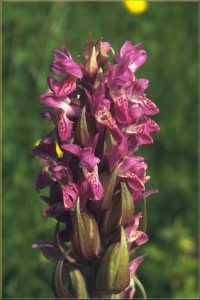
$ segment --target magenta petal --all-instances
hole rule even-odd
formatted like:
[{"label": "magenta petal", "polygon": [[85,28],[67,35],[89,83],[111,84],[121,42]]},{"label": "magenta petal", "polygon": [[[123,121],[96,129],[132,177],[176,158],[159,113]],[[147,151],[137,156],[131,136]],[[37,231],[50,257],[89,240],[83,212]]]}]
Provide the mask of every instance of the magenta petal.
[{"label": "magenta petal", "polygon": [[73,105],[66,105],[65,109],[63,110],[65,111],[67,116],[70,117],[78,117],[80,115],[81,109],[80,107]]},{"label": "magenta petal", "polygon": [[137,234],[138,236],[136,240],[136,244],[139,246],[142,245],[148,241],[148,237],[146,233],[144,232],[138,231]]},{"label": "magenta petal", "polygon": [[91,147],[87,147],[89,148],[84,148],[81,152],[80,161],[79,165],[81,166],[79,167],[84,167],[90,170],[92,170],[100,161],[100,160],[97,156],[96,158]]},{"label": "magenta petal", "polygon": [[[139,125],[134,127],[133,132],[134,133],[135,133],[137,141],[142,145],[143,144],[152,144],[153,142],[153,140],[149,133],[150,132],[151,132],[147,126],[146,124],[141,124]],[[127,132],[131,132],[131,129],[130,126]]]},{"label": "magenta petal", "polygon": [[50,243],[43,242],[45,243],[39,242],[41,243],[34,244],[32,245],[32,249],[41,249],[42,251],[44,256],[49,260],[53,262],[54,262],[58,261],[61,256],[61,252],[59,250],[54,244]]},{"label": "magenta petal", "polygon": [[71,171],[68,166],[61,163],[56,162],[51,168],[52,174],[52,179],[56,181],[68,181],[72,176]]},{"label": "magenta petal", "polygon": [[132,89],[130,101],[133,101],[143,94],[146,89],[148,88],[149,80],[144,79],[141,79],[137,80],[133,82],[131,87]]},{"label": "magenta petal", "polygon": [[147,58],[147,54],[146,51],[142,50],[141,48],[141,44],[138,44],[134,46],[130,54],[130,63],[129,68],[134,72],[143,64],[144,64]]},{"label": "magenta petal", "polygon": [[48,82],[49,86],[55,95],[55,96],[60,97],[66,96],[73,92],[76,88],[76,81],[75,77],[69,76],[68,76],[61,81],[58,81],[50,77],[48,78]]},{"label": "magenta petal", "polygon": [[81,149],[78,145],[74,144],[66,144],[61,146],[62,149],[71,153],[79,157],[80,157],[81,153]]},{"label": "magenta petal", "polygon": [[132,173],[131,174],[129,178],[127,178],[127,182],[130,188],[135,191],[144,191],[145,187],[144,188],[144,183],[138,178],[136,174]]},{"label": "magenta petal", "polygon": [[62,185],[61,187],[63,194],[63,203],[66,210],[76,207],[75,206],[78,198],[79,192],[78,186],[73,182],[68,182],[68,184],[66,185]]},{"label": "magenta petal", "polygon": [[128,99],[123,95],[120,96],[115,98],[115,109],[114,111],[115,117],[119,123],[128,123],[130,121],[129,110],[128,103]]},{"label": "magenta petal", "polygon": [[45,167],[44,169],[40,171],[36,180],[36,190],[38,191],[50,185],[50,177],[48,173],[48,171],[46,171]]},{"label": "magenta petal", "polygon": [[137,104],[133,105],[129,108],[129,114],[132,122],[136,122],[144,113],[143,109]]},{"label": "magenta petal", "polygon": [[131,221],[131,222],[125,229],[126,238],[128,239],[131,238],[131,235],[136,233],[137,230],[139,226],[139,221],[142,217],[142,214],[140,213],[138,213],[134,215]]},{"label": "magenta petal", "polygon": [[146,198],[150,196],[155,193],[158,193],[158,190],[156,189],[152,189],[150,190],[149,190],[145,192],[144,193],[144,197]]},{"label": "magenta petal", "polygon": [[96,166],[93,170],[92,172],[88,172],[88,170],[84,168],[83,167],[83,171],[86,181],[87,179],[89,191],[89,198],[92,200],[101,200],[104,194],[104,190],[99,180],[98,173],[98,167]]},{"label": "magenta petal", "polygon": [[135,286],[133,285],[134,286],[129,286],[124,290],[123,295],[123,299],[127,299],[130,300],[134,299],[135,291]]},{"label": "magenta petal", "polygon": [[102,42],[102,46],[105,51],[108,52],[109,51],[111,47],[110,48],[110,43],[108,42]]},{"label": "magenta petal", "polygon": [[144,129],[146,133],[157,132],[161,131],[160,130],[160,127],[155,123],[157,122],[155,122],[151,119],[150,118],[146,118],[146,121],[143,123],[145,127],[145,129]]},{"label": "magenta petal", "polygon": [[128,158],[124,157],[124,159],[122,163],[120,165],[120,174],[122,175],[128,173],[130,169],[131,170],[137,168],[141,166],[141,162],[145,159],[143,157],[137,156],[129,156]]},{"label": "magenta petal", "polygon": [[55,142],[52,136],[52,133],[49,134],[43,137],[39,144],[40,145],[35,146],[32,151],[33,153],[33,155],[39,156],[41,158],[47,159],[52,158],[56,158],[57,156]]},{"label": "magenta petal", "polygon": [[120,55],[123,56],[129,51],[132,49],[132,42],[129,40],[127,40],[122,46],[120,50]]},{"label": "magenta petal", "polygon": [[71,56],[69,52],[66,48],[67,47],[62,47],[62,51],[58,50],[53,50],[54,62],[55,63],[59,62],[61,60],[65,59],[67,56],[70,60],[71,58]]},{"label": "magenta petal", "polygon": [[69,52],[64,48],[63,51],[59,51],[55,50],[53,51],[54,57],[54,61],[51,67],[52,72],[57,75],[63,75],[63,72],[66,73],[70,74],[77,78],[82,78],[83,74],[80,65],[73,61],[73,60]]},{"label": "magenta petal", "polygon": [[160,112],[159,111],[159,110],[155,103],[153,102],[149,99],[144,96],[143,98],[142,96],[141,102],[141,106],[143,110],[144,114],[149,115],[154,115]]},{"label": "magenta petal", "polygon": [[57,217],[64,212],[64,208],[63,204],[58,202],[58,203],[53,204],[48,207],[44,208],[41,213],[43,217]]},{"label": "magenta petal", "polygon": [[148,134],[144,132],[142,133],[141,133],[137,135],[136,134],[136,138],[140,145],[145,144],[152,144],[153,142],[153,141],[152,137]]},{"label": "magenta petal", "polygon": [[101,120],[110,131],[110,132],[115,140],[118,142],[116,143],[121,143],[123,139],[123,135],[121,131],[117,125],[115,119],[110,116],[104,120],[103,121],[103,117]]},{"label": "magenta petal", "polygon": [[110,108],[110,102],[105,96],[105,84],[103,82],[99,84],[95,91],[93,95],[92,100],[88,98],[90,97],[88,93],[87,91],[87,96],[91,105],[91,111],[93,115],[98,115],[99,113],[100,112]]},{"label": "magenta petal", "polygon": [[129,153],[128,150],[127,143],[126,139],[123,139],[121,143],[117,145],[115,145],[110,153],[108,154],[108,158],[110,171],[114,171],[113,170],[120,161],[123,158]]},{"label": "magenta petal", "polygon": [[126,41],[122,47],[120,51],[120,55],[116,55],[116,59],[119,64],[123,58],[127,58],[129,63],[129,68],[134,72],[145,62],[147,58],[147,54],[146,51],[142,50],[142,46],[141,43],[139,43],[134,46],[131,45],[133,44],[129,41]]},{"label": "magenta petal", "polygon": [[58,132],[60,140],[62,143],[67,142],[69,138],[70,138],[72,134],[73,124],[66,116],[65,113],[61,113],[59,117],[58,124],[57,123],[58,128]]},{"label": "magenta petal", "polygon": [[147,255],[144,255],[140,256],[135,259],[129,263],[129,271],[132,272],[130,273],[134,275],[139,266],[143,261],[146,256]]},{"label": "magenta petal", "polygon": [[40,96],[40,101],[42,105],[55,108],[59,108],[63,109],[64,108],[66,104],[62,99],[58,99],[53,93],[45,93]]}]

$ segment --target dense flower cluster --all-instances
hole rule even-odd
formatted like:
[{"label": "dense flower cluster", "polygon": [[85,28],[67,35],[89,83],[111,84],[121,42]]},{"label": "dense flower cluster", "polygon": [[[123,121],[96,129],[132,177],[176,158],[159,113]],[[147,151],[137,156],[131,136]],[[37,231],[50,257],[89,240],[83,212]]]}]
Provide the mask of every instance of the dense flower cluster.
[{"label": "dense flower cluster", "polygon": [[[151,178],[146,174],[147,166],[143,157],[137,156],[137,151],[141,145],[153,143],[152,134],[159,131],[159,127],[149,116],[157,114],[159,111],[156,105],[145,94],[149,81],[145,79],[137,79],[136,74],[139,67],[145,63],[147,55],[140,44],[134,45],[129,41],[125,42],[118,53],[114,52],[109,43],[100,39],[95,45],[90,35],[83,53],[83,62],[79,64],[73,60],[66,47],[62,46],[60,51],[53,50],[54,59],[51,65],[51,70],[54,76],[48,78],[49,91],[41,95],[40,100],[45,109],[42,113],[42,117],[49,119],[53,124],[51,132],[42,138],[40,142],[33,150],[33,154],[38,157],[43,166],[36,180],[36,191],[47,187],[51,188],[49,196],[40,196],[49,205],[42,210],[42,216],[55,218],[58,222],[53,243],[45,243],[33,244],[34,248],[41,248],[46,256],[51,260],[56,261],[54,276],[54,289],[57,297],[87,298],[105,294],[118,294],[123,298],[132,299],[135,291],[134,284],[138,282],[135,272],[145,256],[139,256],[129,263],[129,255],[135,253],[139,246],[145,243],[148,239],[145,229],[140,220],[144,221],[144,199],[158,190],[145,190],[145,184]],[[57,157],[56,144],[63,150],[63,157]],[[138,211],[137,207],[143,202],[143,212]]]}]

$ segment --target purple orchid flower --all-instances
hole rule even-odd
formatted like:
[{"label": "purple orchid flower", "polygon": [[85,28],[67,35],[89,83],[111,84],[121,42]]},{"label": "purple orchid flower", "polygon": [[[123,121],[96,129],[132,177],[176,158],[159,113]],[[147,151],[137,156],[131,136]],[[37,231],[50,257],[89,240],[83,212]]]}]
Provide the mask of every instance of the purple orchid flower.
[{"label": "purple orchid flower", "polygon": [[103,188],[99,180],[98,173],[98,169],[97,165],[100,161],[100,159],[94,155],[94,151],[97,143],[98,135],[94,136],[94,141],[90,142],[91,146],[85,147],[82,150],[80,146],[73,144],[62,145],[62,149],[69,152],[73,154],[79,158],[79,166],[82,170],[86,180],[87,180],[88,184],[89,192],[91,201],[92,200],[100,200],[103,196]]},{"label": "purple orchid flower", "polygon": [[138,157],[132,156],[133,157],[128,157],[124,159],[120,166],[118,177],[119,176],[123,178],[126,178],[126,182],[133,192],[137,192],[142,193],[145,191],[145,184],[149,178],[146,174],[147,164],[141,161],[144,159],[142,157]]},{"label": "purple orchid flower", "polygon": [[50,176],[48,172],[48,167],[44,167],[40,172],[38,175],[37,179],[36,180],[36,189],[38,192],[42,189],[50,185],[51,180]]},{"label": "purple orchid flower", "polygon": [[79,194],[79,192],[78,185],[75,183],[71,181],[70,181],[65,185],[61,185],[61,187],[63,194],[63,202],[65,210],[71,209],[75,207]]},{"label": "purple orchid flower", "polygon": [[57,156],[56,150],[55,141],[53,137],[53,132],[51,132],[51,133],[43,137],[40,142],[39,145],[35,146],[32,151],[33,155],[41,157],[39,158],[41,159],[48,160],[54,158],[58,157]]},{"label": "purple orchid flower", "polygon": [[154,133],[159,132],[160,128],[159,127],[154,121],[149,118],[145,117],[142,122],[138,125],[132,124],[134,125],[128,125],[124,130],[125,133],[133,135],[136,144],[139,145],[148,144],[152,144],[153,142],[153,140],[150,134],[150,133]]},{"label": "purple orchid flower", "polygon": [[51,93],[48,92],[41,95],[40,100],[41,104],[48,107],[60,109],[65,112],[67,116],[72,117],[78,117],[80,113],[80,108],[76,106],[72,105],[70,105],[71,101],[70,98],[69,98],[65,96],[59,97],[59,98],[52,93]]},{"label": "purple orchid flower", "polygon": [[134,72],[143,64],[144,64],[147,58],[147,52],[142,49],[142,45],[143,44],[139,43],[133,46],[131,42],[132,41],[126,41],[123,45],[120,50],[120,53],[115,56],[117,57],[115,57],[118,64],[123,58],[126,58],[128,61],[128,67]]},{"label": "purple orchid flower", "polygon": [[129,263],[129,270],[131,274],[131,279],[128,287],[124,290],[123,297],[124,299],[128,299],[132,300],[134,297],[135,291],[136,291],[135,287],[135,283],[132,276],[135,275],[136,272],[139,266],[143,261],[146,256],[147,255],[143,255],[138,257]]},{"label": "purple orchid flower", "polygon": [[[94,293],[94,288],[84,284],[90,281],[90,269],[95,275],[95,286],[102,295],[120,294],[127,299],[132,299],[135,293],[136,271],[144,259],[145,255],[137,257],[129,262],[129,256],[148,241],[147,233],[139,229],[140,219],[146,217],[140,211],[140,207],[144,206],[145,202],[141,201],[141,206],[137,207],[140,200],[158,192],[157,188],[146,190],[146,185],[150,178],[146,173],[148,167],[143,157],[135,154],[141,145],[153,143],[153,135],[160,130],[159,126],[149,117],[158,114],[159,110],[155,103],[146,96],[149,80],[136,77],[136,71],[145,63],[147,56],[140,43],[135,45],[127,40],[116,55],[109,43],[101,39],[95,44],[90,34],[83,52],[83,61],[81,65],[74,60],[65,46],[53,51],[54,58],[51,67],[52,75],[47,79],[49,90],[40,96],[40,102],[45,107],[41,115],[53,123],[53,128],[51,132],[43,137],[40,142],[33,150],[33,155],[38,157],[43,166],[36,180],[36,190],[40,192],[44,188],[48,187],[51,193],[39,196],[46,204],[41,213],[43,217],[54,218],[58,221],[55,243],[42,243],[34,244],[33,248],[40,248],[45,256],[55,263],[54,281],[55,295],[59,298],[90,298]],[[60,237],[59,222],[63,223],[66,239]],[[58,146],[64,151],[62,156],[57,154]],[[71,283],[73,273],[77,275],[77,279]],[[93,260],[98,258],[98,263],[93,265]],[[88,272],[83,271],[87,264]],[[112,54],[114,63],[109,59]],[[117,262],[113,270],[112,263]],[[63,287],[67,279],[69,284]],[[69,250],[73,255],[68,256]],[[81,290],[79,280],[81,278]]]},{"label": "purple orchid flower", "polygon": [[41,249],[43,253],[46,258],[54,263],[61,257],[61,253],[59,249],[52,243],[40,242],[41,243],[34,244],[32,245],[32,249]]},{"label": "purple orchid flower", "polygon": [[64,45],[63,47],[62,45],[61,51],[55,50],[53,51],[54,59],[53,64],[52,62],[51,68],[52,72],[56,75],[63,76],[66,74],[70,74],[76,78],[82,78],[83,74],[81,67],[75,62],[73,60],[70,54]]},{"label": "purple orchid flower", "polygon": [[68,165],[65,164],[61,162],[53,162],[50,167],[51,173],[52,171],[52,176],[51,176],[54,181],[59,181],[57,182],[63,183],[68,182],[72,177],[72,173]]},{"label": "purple orchid flower", "polygon": [[66,113],[60,113],[58,119],[57,127],[58,131],[59,138],[61,142],[62,143],[67,142],[70,137],[71,137],[73,128],[73,122],[70,121],[67,117]]},{"label": "purple orchid flower", "polygon": [[[139,225],[139,221],[142,217],[142,214],[140,213],[138,213],[134,215],[130,224],[125,228],[125,232],[127,240],[127,243],[130,244],[134,242],[135,242],[137,246],[138,246],[142,245],[148,241],[148,237],[146,233],[138,230]],[[133,266],[132,267],[133,269]]]},{"label": "purple orchid flower", "polygon": [[72,93],[72,92],[76,90],[76,81],[75,77],[71,76],[67,76],[67,77],[62,80],[63,81],[58,81],[56,80],[51,77],[48,78],[48,84],[50,88],[56,97],[65,97]]},{"label": "purple orchid flower", "polygon": [[87,97],[91,107],[91,111],[94,116],[99,123],[107,127],[111,133],[114,139],[119,143],[123,140],[123,135],[120,130],[115,120],[109,110],[110,108],[110,102],[105,96],[105,85],[104,83],[100,83],[99,85],[92,96],[85,90]]}]

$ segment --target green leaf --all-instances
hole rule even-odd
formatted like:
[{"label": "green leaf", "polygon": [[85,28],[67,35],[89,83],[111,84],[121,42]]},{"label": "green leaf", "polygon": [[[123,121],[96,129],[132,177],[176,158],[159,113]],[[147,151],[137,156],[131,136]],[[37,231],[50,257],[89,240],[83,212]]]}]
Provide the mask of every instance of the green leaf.
[{"label": "green leaf", "polygon": [[113,194],[115,186],[116,178],[117,178],[118,170],[118,165],[110,175],[107,180],[107,183],[105,184],[104,193],[104,197],[101,203],[101,210],[108,210],[111,206]]},{"label": "green leaf", "polygon": [[132,196],[126,184],[127,183],[121,182],[121,215],[122,219],[121,220],[121,224],[122,226],[126,225],[130,223],[134,213],[134,205]]},{"label": "green leaf", "polygon": [[86,117],[86,109],[85,105],[82,109],[79,120],[76,127],[75,137],[75,141],[83,147],[88,141],[90,138],[90,134],[89,134],[87,122]]},{"label": "green leaf", "polygon": [[133,278],[134,281],[139,288],[142,294],[143,298],[143,299],[147,299],[147,296],[143,285],[140,281],[136,275],[134,275]]},{"label": "green leaf", "polygon": [[74,299],[71,294],[67,291],[63,284],[62,275],[62,270],[65,259],[63,256],[56,264],[53,275],[53,289],[55,296],[59,299]]},{"label": "green leaf", "polygon": [[78,199],[75,210],[74,230],[74,245],[76,250],[84,259],[89,261],[93,259],[95,256],[95,255],[90,246],[89,242],[89,238],[85,227],[81,216],[80,209],[80,200]]}]

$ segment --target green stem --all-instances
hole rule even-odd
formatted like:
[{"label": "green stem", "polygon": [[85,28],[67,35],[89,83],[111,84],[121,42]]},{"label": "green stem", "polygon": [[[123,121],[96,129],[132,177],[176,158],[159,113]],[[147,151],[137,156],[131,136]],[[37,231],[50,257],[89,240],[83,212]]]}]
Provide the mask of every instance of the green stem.
[{"label": "green stem", "polygon": [[133,279],[136,284],[139,288],[142,294],[143,298],[143,299],[147,299],[147,296],[143,285],[138,278],[139,277],[133,276]]}]

